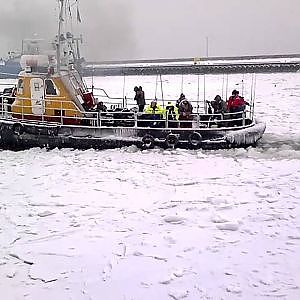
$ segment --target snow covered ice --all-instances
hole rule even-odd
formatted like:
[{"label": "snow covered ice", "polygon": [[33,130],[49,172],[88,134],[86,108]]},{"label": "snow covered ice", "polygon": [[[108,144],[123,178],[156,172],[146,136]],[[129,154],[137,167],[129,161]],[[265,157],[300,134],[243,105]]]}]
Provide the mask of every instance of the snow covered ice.
[{"label": "snow covered ice", "polygon": [[[135,300],[160,299],[300,299],[300,133],[300,73],[257,75],[256,114],[267,122],[267,131],[257,148],[209,151],[166,150],[158,149],[141,151],[134,147],[102,151],[55,150],[35,149],[20,152],[0,151],[0,279],[1,300],[75,299]],[[127,77],[125,92],[130,97],[134,85],[143,85],[147,97],[151,97],[156,77]],[[96,78],[97,83],[114,96],[122,94],[123,77]],[[164,76],[165,98],[177,98],[182,76]],[[195,99],[197,94],[197,76],[184,76],[185,95],[190,99]],[[223,76],[207,76],[208,98],[221,91],[212,90],[221,86]],[[235,88],[241,81],[243,75],[231,75],[229,79],[229,87]]]}]

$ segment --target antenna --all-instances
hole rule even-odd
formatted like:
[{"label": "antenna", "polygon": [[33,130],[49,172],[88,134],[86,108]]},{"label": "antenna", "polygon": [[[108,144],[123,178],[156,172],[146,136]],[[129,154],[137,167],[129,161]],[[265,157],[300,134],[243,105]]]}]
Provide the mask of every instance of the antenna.
[{"label": "antenna", "polygon": [[58,35],[57,40],[58,38],[57,47],[57,72],[60,73],[61,57],[61,39],[62,25],[64,20],[63,17],[65,0],[59,0],[60,4],[59,21],[58,31]]}]

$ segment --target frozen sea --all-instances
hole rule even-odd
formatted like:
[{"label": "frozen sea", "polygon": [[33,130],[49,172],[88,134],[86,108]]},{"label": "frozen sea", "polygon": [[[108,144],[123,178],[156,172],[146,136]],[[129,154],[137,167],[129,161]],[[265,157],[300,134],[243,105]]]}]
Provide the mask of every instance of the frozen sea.
[{"label": "frozen sea", "polygon": [[[1,300],[35,300],[71,299],[76,300],[230,299],[277,299],[300,300],[300,73],[257,75],[255,114],[267,122],[267,131],[256,148],[213,151],[163,150],[159,149],[141,151],[134,147],[101,151],[56,150],[34,149],[20,152],[0,151],[0,282]],[[151,77],[114,77],[94,78],[94,83],[104,88],[112,96],[132,95],[134,85],[143,85],[147,98],[160,96],[162,85],[165,98],[176,99],[182,90],[189,99],[204,99],[203,77],[191,76],[164,76],[161,82]],[[225,81],[223,76],[206,76],[205,98],[210,99],[217,93],[225,95],[234,88],[242,90],[247,98],[251,97],[251,76],[231,75]]]}]

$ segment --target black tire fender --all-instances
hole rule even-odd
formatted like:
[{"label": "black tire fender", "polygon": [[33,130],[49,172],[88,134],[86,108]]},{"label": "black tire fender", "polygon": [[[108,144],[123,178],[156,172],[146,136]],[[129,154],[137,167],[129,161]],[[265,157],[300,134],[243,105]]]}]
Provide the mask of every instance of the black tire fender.
[{"label": "black tire fender", "polygon": [[53,134],[54,136],[58,136],[59,128],[57,127],[56,126],[53,130]]},{"label": "black tire fender", "polygon": [[142,141],[143,144],[142,145],[143,149],[150,149],[154,147],[154,137],[152,135],[146,134],[147,135],[143,136]]},{"label": "black tire fender", "polygon": [[190,134],[188,139],[190,144],[191,145],[195,147],[197,147],[201,144],[202,140],[202,136],[201,134],[197,132],[194,132]]},{"label": "black tire fender", "polygon": [[58,134],[58,128],[56,127],[52,128],[49,128],[47,131],[48,136],[57,136]]},{"label": "black tire fender", "polygon": [[22,135],[24,132],[24,126],[20,123],[15,123],[14,125],[13,123],[12,129],[14,134],[20,136],[18,135]]},{"label": "black tire fender", "polygon": [[174,134],[170,133],[171,134],[168,134],[165,140],[165,142],[168,148],[171,148],[176,146],[178,142],[178,136]]}]

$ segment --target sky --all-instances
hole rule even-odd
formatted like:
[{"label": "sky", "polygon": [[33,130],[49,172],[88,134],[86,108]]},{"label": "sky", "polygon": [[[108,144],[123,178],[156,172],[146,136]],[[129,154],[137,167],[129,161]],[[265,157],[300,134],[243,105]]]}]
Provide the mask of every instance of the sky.
[{"label": "sky", "polygon": [[[208,56],[226,56],[243,55],[300,53],[300,0],[150,0],[78,0],[80,5],[80,11],[82,22],[79,26],[74,25],[78,32],[83,34],[83,41],[82,50],[86,60],[150,59],[157,58],[200,57],[207,56],[207,40],[208,42]],[[44,38],[49,39],[56,35],[57,28],[58,0],[0,0],[1,13],[0,24],[0,56],[4,56],[9,50],[21,49],[21,40],[27,38]],[[77,17],[74,11],[74,22]]]}]

